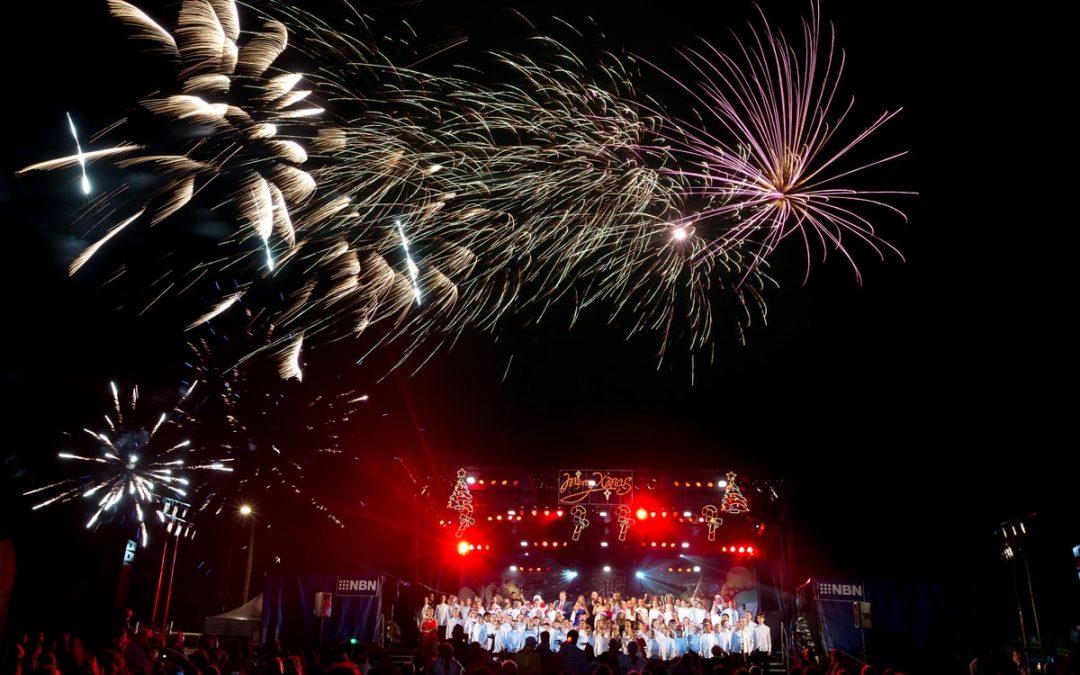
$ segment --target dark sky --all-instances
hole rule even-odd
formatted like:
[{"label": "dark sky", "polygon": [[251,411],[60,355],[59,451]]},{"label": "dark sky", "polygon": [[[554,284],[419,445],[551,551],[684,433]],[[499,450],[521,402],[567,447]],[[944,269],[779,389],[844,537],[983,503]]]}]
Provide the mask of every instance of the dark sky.
[{"label": "dark sky", "polygon": [[[311,358],[373,393],[370,427],[352,432],[374,452],[422,458],[425,445],[438,468],[487,463],[545,466],[558,462],[629,467],[737,467],[789,478],[808,573],[882,568],[890,574],[921,576],[930,568],[962,569],[1001,519],[1038,511],[1056,529],[1067,523],[1073,474],[1066,469],[1073,360],[1066,355],[1072,303],[1061,301],[1066,266],[1058,264],[1070,213],[1068,188],[1040,160],[1064,113],[1055,103],[1055,74],[1030,31],[1042,17],[971,15],[932,3],[829,1],[823,7],[849,57],[843,90],[857,95],[853,128],[869,122],[883,109],[905,108],[871,143],[883,153],[906,148],[911,154],[877,173],[881,182],[921,194],[900,200],[911,222],[885,218],[881,231],[907,258],[878,261],[862,250],[863,287],[836,256],[815,267],[806,285],[798,251],[781,251],[774,273],[783,288],[769,293],[769,325],[752,327],[745,347],[721,335],[716,365],[695,368],[656,368],[656,342],[647,336],[627,341],[624,331],[588,314],[573,331],[559,315],[531,328],[508,327],[499,336],[472,335],[415,376],[375,382],[377,366],[354,370],[334,365],[335,353]],[[178,342],[157,320],[143,322],[111,312],[108,299],[62,274],[74,248],[64,243],[72,201],[66,175],[42,195],[44,181],[13,180],[13,169],[69,150],[63,111],[72,110],[87,128],[107,124],[133,93],[121,33],[106,21],[104,3],[82,2],[61,9],[47,3],[21,3],[5,12],[5,148],[0,173],[0,206],[4,211],[5,340],[9,351],[4,368],[5,481],[50,448],[59,433],[98,413],[99,391],[110,375],[164,384],[174,373]],[[701,34],[721,42],[753,12],[749,2],[722,11],[675,3],[635,3],[589,8],[630,49],[670,60],[670,48]],[[487,8],[463,10],[455,24],[465,33],[483,39]],[[444,6],[429,13],[410,5],[399,8],[419,25],[455,25]],[[804,4],[763,2],[766,14],[791,27]]]}]

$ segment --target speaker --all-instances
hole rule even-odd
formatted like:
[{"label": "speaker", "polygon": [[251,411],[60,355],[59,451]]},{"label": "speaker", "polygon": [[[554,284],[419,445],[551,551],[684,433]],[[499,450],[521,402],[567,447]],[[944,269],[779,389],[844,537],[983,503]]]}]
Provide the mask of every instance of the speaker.
[{"label": "speaker", "polygon": [[854,621],[855,627],[863,629],[868,628],[872,628],[871,609],[871,603],[860,601],[853,602]]},{"label": "speaker", "polygon": [[332,606],[333,593],[329,592],[315,592],[314,615],[317,618],[331,618]]}]

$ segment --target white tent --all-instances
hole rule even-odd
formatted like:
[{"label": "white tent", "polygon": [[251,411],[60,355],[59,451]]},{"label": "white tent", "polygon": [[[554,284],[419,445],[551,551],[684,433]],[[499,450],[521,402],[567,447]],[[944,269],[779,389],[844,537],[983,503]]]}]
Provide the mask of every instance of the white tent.
[{"label": "white tent", "polygon": [[225,613],[205,618],[203,634],[236,637],[253,638],[257,641],[260,637],[263,602],[263,595],[259,594],[254,598],[241,606]]}]

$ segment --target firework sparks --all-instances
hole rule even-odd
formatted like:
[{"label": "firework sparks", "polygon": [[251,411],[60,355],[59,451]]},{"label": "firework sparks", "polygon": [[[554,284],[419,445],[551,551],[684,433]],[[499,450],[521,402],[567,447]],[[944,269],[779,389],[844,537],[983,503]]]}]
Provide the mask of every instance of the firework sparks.
[{"label": "firework sparks", "polygon": [[882,197],[913,193],[889,190],[859,190],[842,185],[843,180],[906,154],[901,152],[845,167],[842,161],[900,111],[882,113],[871,125],[844,140],[841,132],[855,101],[840,102],[838,92],[844,65],[843,51],[838,53],[833,32],[824,45],[821,38],[819,6],[813,4],[811,19],[803,21],[803,50],[799,50],[780,33],[771,29],[762,13],[762,29],[751,27],[750,41],[738,41],[734,57],[710,45],[683,53],[701,80],[694,86],[681,83],[704,107],[716,129],[681,124],[665,134],[698,169],[679,171],[697,182],[695,194],[715,204],[694,215],[698,219],[712,219],[725,225],[702,255],[745,247],[751,254],[751,268],[765,260],[782,240],[797,233],[805,243],[808,275],[813,240],[817,240],[823,251],[836,250],[849,262],[861,283],[861,274],[847,242],[852,237],[867,244],[881,257],[885,249],[900,252],[878,235],[872,222],[860,211],[864,206],[878,207],[907,217]]},{"label": "firework sparks", "polygon": [[[703,125],[680,123],[634,90],[637,60],[600,52],[590,61],[552,37],[539,34],[527,53],[502,52],[487,56],[484,78],[437,75],[416,70],[422,59],[399,57],[362,21],[340,32],[323,20],[281,1],[259,31],[242,30],[232,1],[183,0],[176,29],[172,33],[123,0],[110,0],[110,11],[176,68],[176,79],[139,103],[144,111],[175,134],[147,133],[125,122],[110,131],[126,136],[104,153],[122,167],[147,167],[160,177],[153,193],[130,198],[128,217],[83,252],[72,265],[73,273],[124,228],[139,220],[177,219],[208,185],[235,208],[231,232],[191,263],[160,275],[167,287],[150,291],[154,303],[171,288],[208,290],[210,305],[189,329],[226,315],[249,317],[244,328],[267,338],[253,349],[278,354],[281,377],[300,378],[299,350],[352,335],[366,337],[363,354],[392,339],[401,342],[402,361],[451,341],[465,329],[493,330],[507,314],[542,317],[559,303],[573,311],[599,305],[634,332],[658,334],[662,357],[677,342],[697,353],[711,342],[717,317],[728,319],[738,333],[764,310],[765,263],[778,244],[793,233],[800,233],[810,254],[812,238],[854,260],[847,243],[855,237],[881,253],[887,247],[861,209],[869,205],[895,209],[884,201],[889,192],[844,188],[844,180],[892,157],[839,169],[855,148],[893,116],[890,112],[844,143],[838,131],[851,106],[832,116],[842,61],[820,44],[817,6],[804,28],[804,56],[767,26],[739,45],[734,58],[710,47],[685,53],[701,82],[683,85],[707,111]],[[307,76],[274,67],[288,45],[319,65]],[[23,171],[56,168],[81,161],[80,156],[40,163]]]},{"label": "firework sparks", "polygon": [[91,186],[86,169],[86,160],[79,142],[77,133],[74,122],[70,113],[66,113],[67,118],[72,136],[75,144],[77,161],[81,170],[81,190],[84,195],[89,196],[91,192]]},{"label": "firework sparks", "polygon": [[[96,453],[59,452],[58,457],[67,462],[77,462],[89,465],[88,473],[77,479],[67,479],[27,491],[24,495],[42,499],[31,508],[37,510],[56,503],[82,498],[91,501],[94,509],[85,526],[89,529],[97,527],[105,518],[129,506],[144,546],[148,543],[146,516],[164,496],[187,496],[190,484],[182,472],[190,470],[232,471],[226,459],[209,464],[190,464],[192,445],[188,439],[167,443],[160,441],[159,433],[166,427],[174,425],[167,413],[163,413],[150,425],[140,424],[138,389],[134,387],[125,403],[118,386],[111,382],[112,415],[104,415],[107,431],[82,430],[96,448]],[[181,396],[177,411],[196,388],[193,383]]]},{"label": "firework sparks", "polygon": [[[316,467],[326,467],[328,462],[348,461],[343,452],[342,433],[361,405],[370,399],[352,389],[330,394],[325,383],[309,384],[297,376],[283,380],[254,363],[245,361],[249,344],[258,343],[254,336],[246,335],[247,340],[223,339],[210,343],[208,338],[190,342],[192,357],[188,364],[205,397],[199,402],[201,434],[216,441],[215,453],[227,458],[235,471],[216,480],[203,482],[198,489],[196,510],[220,513],[227,505],[249,498],[254,494],[273,493],[278,502],[308,504],[338,527],[345,527],[342,519],[318,498],[319,487],[307,484]],[[297,356],[302,341],[293,342]],[[294,363],[298,357],[290,354],[288,359]]]}]

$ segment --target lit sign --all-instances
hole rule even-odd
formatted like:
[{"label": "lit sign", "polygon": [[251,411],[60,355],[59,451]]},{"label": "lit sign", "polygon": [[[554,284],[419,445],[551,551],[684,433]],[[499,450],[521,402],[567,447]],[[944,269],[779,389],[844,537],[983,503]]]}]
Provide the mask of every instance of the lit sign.
[{"label": "lit sign", "polygon": [[336,586],[337,596],[343,596],[377,595],[379,585],[377,579],[338,578]]},{"label": "lit sign", "polygon": [[633,471],[588,471],[577,470],[560,472],[559,483],[559,504],[583,504],[602,505],[628,503],[632,500],[633,484]]}]

